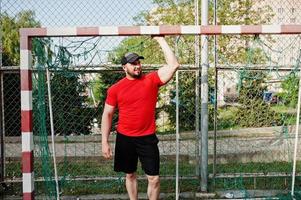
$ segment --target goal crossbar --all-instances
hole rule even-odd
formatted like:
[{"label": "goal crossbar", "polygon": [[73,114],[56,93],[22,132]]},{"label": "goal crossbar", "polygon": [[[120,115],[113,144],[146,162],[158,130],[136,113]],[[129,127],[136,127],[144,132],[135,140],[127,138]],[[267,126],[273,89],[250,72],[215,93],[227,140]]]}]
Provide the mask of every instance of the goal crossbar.
[{"label": "goal crossbar", "polygon": [[73,27],[51,28],[23,28],[20,30],[21,36],[39,37],[48,36],[54,37],[57,36],[120,36],[147,35],[204,35],[247,34],[297,34],[301,33],[301,25],[295,25],[209,25],[205,26],[185,25],[172,25],[150,26],[111,26],[89,27]]}]

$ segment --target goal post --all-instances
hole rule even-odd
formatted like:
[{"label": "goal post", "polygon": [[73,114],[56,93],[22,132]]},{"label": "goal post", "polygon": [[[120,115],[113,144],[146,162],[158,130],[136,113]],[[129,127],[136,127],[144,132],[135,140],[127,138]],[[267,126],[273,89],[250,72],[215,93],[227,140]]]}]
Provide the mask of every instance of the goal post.
[{"label": "goal post", "polygon": [[[111,26],[89,27],[74,27],[52,28],[24,28],[20,29],[20,51],[21,101],[21,125],[22,147],[22,165],[23,187],[23,199],[34,199],[34,160],[33,123],[33,119],[32,76],[32,39],[36,37],[76,37],[99,36],[126,36],[179,35],[252,35],[271,34],[275,35],[280,34],[301,34],[301,25],[240,25],[194,26],[164,25],[162,26]],[[297,151],[298,131],[296,131],[295,148],[295,155]],[[294,159],[294,170],[296,163]]]}]

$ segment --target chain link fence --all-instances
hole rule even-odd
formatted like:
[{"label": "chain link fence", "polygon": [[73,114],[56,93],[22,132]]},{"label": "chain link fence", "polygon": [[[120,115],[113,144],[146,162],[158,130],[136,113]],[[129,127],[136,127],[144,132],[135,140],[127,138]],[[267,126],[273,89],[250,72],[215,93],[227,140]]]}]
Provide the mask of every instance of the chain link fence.
[{"label": "chain link fence", "polygon": [[[213,37],[209,37],[210,48],[209,93],[209,191],[216,193],[221,197],[244,198],[264,195],[260,191],[269,191],[265,196],[285,196],[290,189],[296,116],[296,90],[300,53],[300,36],[274,36],[218,36],[216,50],[213,45]],[[123,174],[113,173],[113,162],[102,159],[101,152],[100,118],[107,88],[124,76],[118,60],[124,52],[131,51],[138,52],[145,56],[144,64],[146,71],[158,69],[164,61],[157,45],[148,37],[119,37],[70,38],[43,38],[41,44],[51,47],[53,55],[49,69],[51,77],[51,99],[54,112],[54,120],[57,164],[62,196],[75,196],[91,194],[116,194],[125,193]],[[194,24],[194,1],[188,1],[112,1],[108,2],[92,0],[78,1],[45,1],[11,1],[3,0],[1,4],[1,43],[2,51],[1,86],[3,151],[1,151],[2,166],[3,195],[22,195],[20,116],[19,38],[17,29],[24,27],[102,26],[175,24],[188,25]],[[196,129],[199,118],[198,69],[195,65],[194,36],[182,36],[180,37],[167,37],[168,42],[177,52],[182,68],[177,74],[179,82],[174,79],[166,86],[161,88],[157,106],[157,127],[161,157],[162,193],[175,193],[176,163],[176,155],[179,154],[179,187],[181,192],[194,193],[199,190],[200,148],[199,135]],[[33,49],[34,68],[33,79],[33,95],[36,191],[40,195],[48,195],[50,199],[54,190],[52,151],[50,147],[49,94],[46,83],[45,68],[46,64],[39,66],[37,61],[40,56],[50,58],[36,45]],[[218,1],[217,19],[219,24],[291,24],[300,23],[301,2],[291,1],[224,1]],[[297,164],[296,190],[300,192],[300,160]],[[179,117],[179,150],[176,146],[176,117]],[[146,192],[146,181],[143,177],[140,181],[141,192]],[[114,147],[114,132],[109,140]],[[211,9],[209,20],[213,24],[213,13]],[[179,106],[179,114],[175,113],[177,102]],[[210,7],[213,8],[214,1],[210,1]],[[213,60],[216,51],[218,60]],[[138,175],[143,175],[143,171],[138,171]],[[178,83],[178,98],[176,89]]]}]

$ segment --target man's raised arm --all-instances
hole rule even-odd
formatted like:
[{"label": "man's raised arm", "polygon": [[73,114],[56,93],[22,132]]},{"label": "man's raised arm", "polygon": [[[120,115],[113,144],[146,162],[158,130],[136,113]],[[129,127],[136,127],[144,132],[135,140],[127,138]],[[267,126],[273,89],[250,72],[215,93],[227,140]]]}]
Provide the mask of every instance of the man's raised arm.
[{"label": "man's raised arm", "polygon": [[165,59],[166,61],[166,65],[165,65],[158,70],[158,74],[161,81],[164,83],[168,82],[179,67],[180,66],[174,53],[171,49],[170,47],[163,36],[154,36],[153,38],[158,42],[164,54]]}]

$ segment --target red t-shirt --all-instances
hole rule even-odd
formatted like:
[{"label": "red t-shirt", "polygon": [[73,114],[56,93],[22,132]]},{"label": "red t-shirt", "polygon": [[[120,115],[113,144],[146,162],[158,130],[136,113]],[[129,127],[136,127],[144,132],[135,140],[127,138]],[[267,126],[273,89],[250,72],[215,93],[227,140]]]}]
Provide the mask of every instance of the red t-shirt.
[{"label": "red t-shirt", "polygon": [[112,106],[117,106],[119,111],[119,116],[117,128],[117,131],[122,134],[129,136],[143,136],[155,133],[156,128],[155,121],[155,108],[157,100],[158,92],[160,86],[164,85],[160,79],[157,71],[144,75],[138,79],[130,80],[126,77],[122,79],[113,85],[108,89],[107,94],[106,103]]}]

